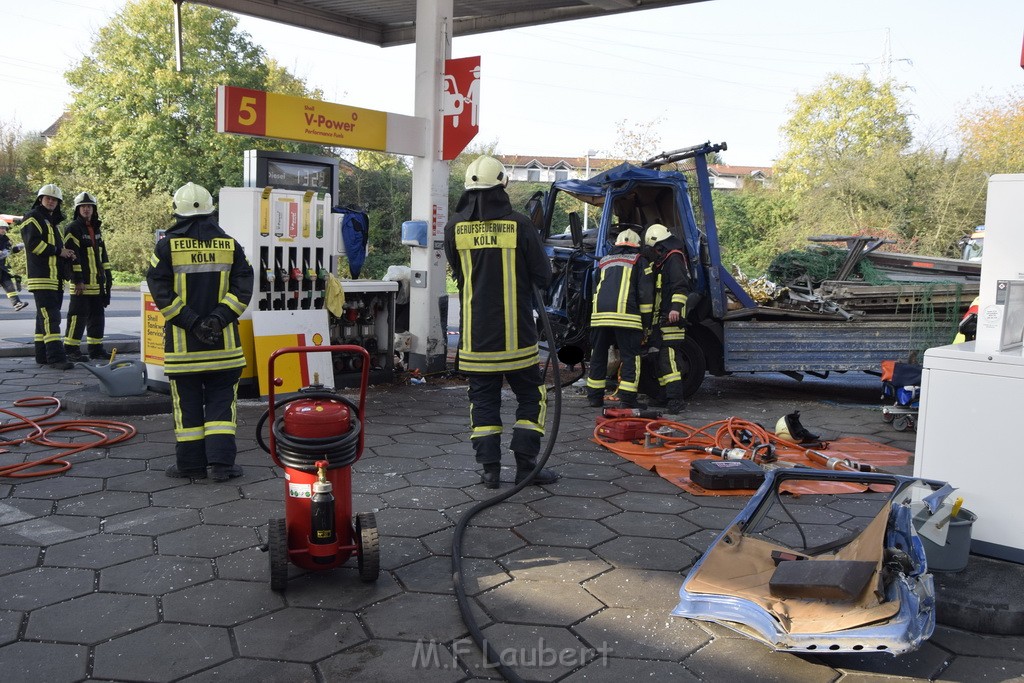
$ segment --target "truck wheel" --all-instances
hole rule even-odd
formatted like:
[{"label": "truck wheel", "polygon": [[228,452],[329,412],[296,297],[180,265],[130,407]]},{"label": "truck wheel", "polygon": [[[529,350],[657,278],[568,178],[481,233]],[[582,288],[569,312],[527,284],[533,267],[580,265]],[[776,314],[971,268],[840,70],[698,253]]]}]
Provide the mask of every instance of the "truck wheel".
[{"label": "truck wheel", "polygon": [[700,346],[693,338],[688,337],[683,340],[682,352],[687,368],[683,378],[683,396],[688,399],[697,392],[702,383],[706,373],[706,359]]}]

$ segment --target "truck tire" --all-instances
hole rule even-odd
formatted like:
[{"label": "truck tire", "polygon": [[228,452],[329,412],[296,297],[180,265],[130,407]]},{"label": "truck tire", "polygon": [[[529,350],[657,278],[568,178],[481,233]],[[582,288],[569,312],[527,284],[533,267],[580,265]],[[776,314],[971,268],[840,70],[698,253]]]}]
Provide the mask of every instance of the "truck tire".
[{"label": "truck tire", "polygon": [[683,340],[682,353],[687,368],[683,378],[683,390],[684,398],[688,399],[697,392],[703,381],[706,371],[706,360],[701,346],[693,338],[688,337]]}]

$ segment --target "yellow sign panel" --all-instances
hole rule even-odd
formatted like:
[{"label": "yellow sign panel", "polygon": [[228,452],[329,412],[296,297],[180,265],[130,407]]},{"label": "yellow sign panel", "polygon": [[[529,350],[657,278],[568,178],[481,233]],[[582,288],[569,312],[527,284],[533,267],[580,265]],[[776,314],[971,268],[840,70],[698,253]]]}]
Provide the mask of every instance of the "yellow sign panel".
[{"label": "yellow sign panel", "polygon": [[370,150],[385,151],[387,136],[387,113],[298,97],[230,86],[219,86],[217,90],[217,132],[232,133]]}]

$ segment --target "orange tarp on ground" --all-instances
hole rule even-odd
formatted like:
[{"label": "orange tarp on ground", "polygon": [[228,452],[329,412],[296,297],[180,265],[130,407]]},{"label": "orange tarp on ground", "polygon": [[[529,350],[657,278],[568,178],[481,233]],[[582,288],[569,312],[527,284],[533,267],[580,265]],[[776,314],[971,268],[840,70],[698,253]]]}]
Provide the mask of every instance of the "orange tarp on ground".
[{"label": "orange tarp on ground", "polygon": [[[673,445],[659,444],[651,448],[646,448],[642,441],[611,441],[595,438],[594,441],[642,467],[655,473],[690,493],[697,495],[738,495],[749,496],[754,493],[754,489],[735,489],[711,490],[703,488],[690,479],[690,462],[700,459],[710,459],[716,457],[702,451],[684,450],[673,450]],[[866,464],[876,469],[906,466],[913,453],[858,437],[843,437],[828,442],[814,449],[829,457]],[[864,491],[864,487],[841,483],[810,482],[787,482],[782,490],[795,494],[847,493]],[[809,459],[805,454],[806,449],[792,446],[774,439],[777,458],[779,462],[817,469],[830,469]],[[765,469],[779,466],[768,463]]]}]

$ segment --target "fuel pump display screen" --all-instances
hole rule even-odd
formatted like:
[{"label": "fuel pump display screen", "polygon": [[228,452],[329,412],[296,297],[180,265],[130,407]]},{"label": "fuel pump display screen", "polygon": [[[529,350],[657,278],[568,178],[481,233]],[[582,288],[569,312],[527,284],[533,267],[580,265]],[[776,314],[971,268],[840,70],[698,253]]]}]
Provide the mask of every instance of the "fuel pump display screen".
[{"label": "fuel pump display screen", "polygon": [[272,187],[281,189],[327,193],[333,198],[338,197],[338,160],[328,157],[261,150],[246,150],[245,155],[244,182],[245,187]]}]

